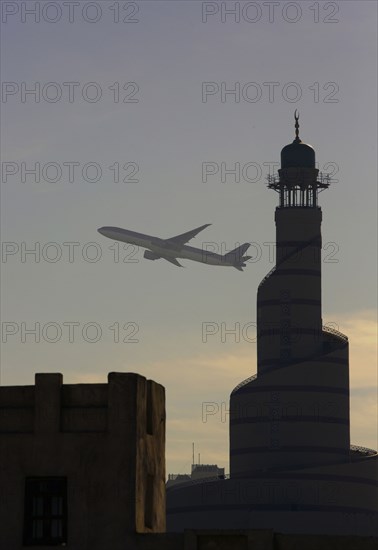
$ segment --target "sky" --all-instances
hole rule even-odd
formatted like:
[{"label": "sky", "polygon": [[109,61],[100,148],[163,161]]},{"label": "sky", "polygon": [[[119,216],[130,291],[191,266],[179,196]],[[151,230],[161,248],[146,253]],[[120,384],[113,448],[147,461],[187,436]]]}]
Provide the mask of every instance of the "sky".
[{"label": "sky", "polygon": [[[166,473],[184,473],[190,470],[193,441],[203,463],[216,463],[228,471],[228,400],[233,387],[256,372],[256,296],[258,284],[274,264],[276,194],[266,186],[266,175],[277,169],[282,147],[294,140],[294,109],[300,112],[300,137],[315,148],[319,170],[332,174],[333,184],[318,197],[323,215],[322,289],[323,322],[348,335],[350,343],[351,443],[377,448],[377,267],[376,100],[377,4],[371,1],[309,2],[236,2],[165,1],[103,2],[2,2],[1,69],[1,170],[1,318],[2,322],[1,385],[33,385],[36,372],[62,372],[65,383],[106,382],[109,371],[136,372],[165,386],[167,414]],[[250,241],[252,256],[243,273],[231,268],[215,267],[183,260],[184,270],[162,260],[153,262],[143,259],[143,250],[116,244],[97,233],[99,226],[116,226],[164,238],[171,237],[207,223],[213,224],[189,244],[223,253]]]}]

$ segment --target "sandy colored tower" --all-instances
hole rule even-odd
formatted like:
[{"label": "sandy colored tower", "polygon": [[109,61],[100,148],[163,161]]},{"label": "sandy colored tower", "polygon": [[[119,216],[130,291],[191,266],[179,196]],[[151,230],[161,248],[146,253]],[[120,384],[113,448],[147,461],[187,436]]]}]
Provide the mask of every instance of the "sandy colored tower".
[{"label": "sandy colored tower", "polygon": [[378,535],[377,451],[350,445],[350,424],[348,338],[339,332],[323,326],[321,292],[321,229],[322,213],[318,201],[318,193],[328,188],[330,180],[316,169],[314,148],[299,139],[299,121],[295,113],[295,140],[281,150],[281,166],[277,176],[268,177],[268,187],[279,194],[279,204],[275,212],[276,234],[276,265],[260,283],[257,294],[257,323],[258,327],[257,374],[240,383],[230,394],[230,478],[223,480],[209,479],[196,486],[187,482],[167,490],[168,530],[181,530],[185,528],[270,528],[280,532],[292,533]]}]

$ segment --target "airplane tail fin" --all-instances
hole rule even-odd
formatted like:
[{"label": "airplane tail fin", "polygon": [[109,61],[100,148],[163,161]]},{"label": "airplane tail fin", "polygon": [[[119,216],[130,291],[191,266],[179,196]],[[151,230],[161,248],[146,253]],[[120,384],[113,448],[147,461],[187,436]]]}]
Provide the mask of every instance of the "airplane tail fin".
[{"label": "airplane tail fin", "polygon": [[241,259],[241,263],[239,264],[234,265],[234,267],[240,271],[243,271],[243,267],[246,267],[246,263],[250,258],[251,260],[252,256],[245,256]]},{"label": "airplane tail fin", "polygon": [[223,256],[224,260],[228,262],[232,263],[235,268],[243,272],[242,268],[246,266],[245,262],[249,260],[252,256],[243,256],[249,247],[251,243],[245,243],[240,246],[229,252]]}]

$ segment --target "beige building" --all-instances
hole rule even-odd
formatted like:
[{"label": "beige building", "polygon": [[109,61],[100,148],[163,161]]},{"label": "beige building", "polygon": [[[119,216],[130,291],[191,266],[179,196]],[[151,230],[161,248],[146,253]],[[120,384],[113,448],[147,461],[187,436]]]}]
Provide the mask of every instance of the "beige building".
[{"label": "beige building", "polygon": [[165,532],[165,391],[162,386],[137,374],[129,373],[109,373],[107,384],[63,384],[62,374],[35,374],[35,386],[0,387],[0,549],[14,550],[29,546],[52,546],[63,545],[75,550],[125,550],[128,541],[133,541],[136,533]]}]

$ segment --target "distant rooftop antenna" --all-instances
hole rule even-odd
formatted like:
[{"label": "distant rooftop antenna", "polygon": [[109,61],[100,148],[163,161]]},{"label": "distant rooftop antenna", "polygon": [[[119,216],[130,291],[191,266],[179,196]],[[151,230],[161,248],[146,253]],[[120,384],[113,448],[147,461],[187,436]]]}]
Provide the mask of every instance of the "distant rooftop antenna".
[{"label": "distant rooftop antenna", "polygon": [[194,466],[194,459],[195,461],[194,455],[195,457],[194,452],[194,441],[192,444],[192,463]]},{"label": "distant rooftop antenna", "polygon": [[200,465],[200,453],[198,453],[198,465]]}]

